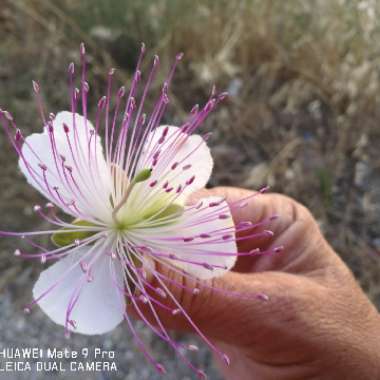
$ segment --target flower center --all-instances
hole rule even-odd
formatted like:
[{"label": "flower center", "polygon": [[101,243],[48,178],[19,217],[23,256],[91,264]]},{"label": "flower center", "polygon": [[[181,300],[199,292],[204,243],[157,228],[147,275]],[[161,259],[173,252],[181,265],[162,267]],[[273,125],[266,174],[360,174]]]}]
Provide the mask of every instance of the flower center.
[{"label": "flower center", "polygon": [[[152,169],[142,169],[129,184],[125,179],[126,189],[121,199],[115,206],[112,213],[113,224],[109,228],[118,233],[123,233],[133,228],[150,228],[157,227],[173,223],[182,215],[184,210],[183,206],[172,202],[167,194],[160,194],[151,196],[150,199],[144,199],[139,201],[137,195],[142,189],[140,185],[145,181],[150,178]],[[70,245],[90,237],[99,231],[93,231],[101,226],[85,220],[76,219],[71,223],[73,228],[63,228],[52,235],[52,240],[55,245],[61,247]],[[116,175],[116,169],[113,174]]]}]

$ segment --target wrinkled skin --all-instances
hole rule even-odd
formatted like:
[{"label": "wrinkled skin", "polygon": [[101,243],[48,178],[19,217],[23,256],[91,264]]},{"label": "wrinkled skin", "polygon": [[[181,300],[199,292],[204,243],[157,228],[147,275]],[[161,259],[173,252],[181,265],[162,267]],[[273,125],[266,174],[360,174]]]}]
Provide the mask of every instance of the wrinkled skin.
[{"label": "wrinkled skin", "polygon": [[[276,214],[281,217],[265,226],[274,232],[274,237],[258,241],[242,240],[239,244],[239,250],[243,252],[259,246],[262,250],[282,244],[286,249],[279,253],[268,256],[239,258],[235,271],[213,280],[213,286],[221,291],[203,289],[199,295],[194,296],[174,286],[169,287],[202,331],[230,356],[231,363],[228,367],[217,359],[220,368],[227,380],[240,380],[257,379],[263,380],[354,379],[369,380],[380,379],[380,318],[377,311],[360,288],[349,270],[323,237],[315,220],[307,209],[292,199],[278,194],[265,194],[254,198],[247,207],[234,212],[235,222],[250,220],[255,222]],[[250,191],[234,188],[216,188],[212,190],[203,190],[192,196],[192,202],[201,197],[209,195],[225,196],[230,203],[250,195]],[[162,310],[159,314],[168,329],[191,330],[183,316],[174,317]],[[189,286],[196,284],[164,268],[159,268],[167,275]],[[256,293],[262,293],[270,297],[268,301],[257,299]],[[145,314],[153,320],[146,308],[142,305]],[[239,291],[240,296],[223,291]]]}]

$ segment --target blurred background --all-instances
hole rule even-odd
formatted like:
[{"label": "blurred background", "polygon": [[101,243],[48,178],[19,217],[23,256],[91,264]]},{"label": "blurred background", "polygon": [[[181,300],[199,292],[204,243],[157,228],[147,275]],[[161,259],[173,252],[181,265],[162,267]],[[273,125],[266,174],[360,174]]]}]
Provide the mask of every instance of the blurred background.
[{"label": "blurred background", "polygon": [[[0,107],[10,110],[25,135],[41,129],[30,82],[35,78],[41,83],[47,108],[53,113],[68,108],[66,68],[71,61],[79,62],[79,43],[84,40],[89,55],[92,101],[104,94],[106,73],[111,66],[117,68],[117,82],[128,87],[142,40],[148,47],[147,69],[153,54],[160,54],[163,79],[176,53],[184,52],[185,56],[177,71],[171,93],[171,105],[163,121],[179,125],[194,104],[205,102],[214,83],[220,91],[228,90],[230,97],[206,121],[203,131],[212,131],[211,144],[216,165],[211,185],[231,185],[257,189],[270,184],[271,190],[292,196],[310,208],[330,242],[351,268],[370,298],[380,307],[380,28],[380,3],[376,0],[243,0],[239,1],[223,0],[140,0],[62,0],[58,1],[28,0],[0,0]],[[41,264],[21,261],[12,256],[16,242],[2,239],[0,243],[0,346],[82,347],[89,345],[115,350],[119,373],[73,374],[0,374],[0,379],[128,379],[132,380],[159,379],[135,348],[125,325],[105,336],[94,338],[74,336],[68,341],[63,338],[63,332],[37,309],[28,317],[22,313],[22,305],[31,299],[31,287],[41,269]],[[42,227],[42,222],[33,215],[32,206],[40,201],[38,194],[27,185],[17,169],[17,159],[4,136],[0,134],[0,195],[1,229],[21,230]],[[176,359],[171,351],[139,325],[142,334],[168,368],[167,379],[192,379],[194,375]],[[220,380],[206,348],[193,356],[193,361],[206,370],[212,380]],[[158,79],[152,92],[157,94],[160,83]],[[194,341],[194,338],[178,336],[180,340]]]}]

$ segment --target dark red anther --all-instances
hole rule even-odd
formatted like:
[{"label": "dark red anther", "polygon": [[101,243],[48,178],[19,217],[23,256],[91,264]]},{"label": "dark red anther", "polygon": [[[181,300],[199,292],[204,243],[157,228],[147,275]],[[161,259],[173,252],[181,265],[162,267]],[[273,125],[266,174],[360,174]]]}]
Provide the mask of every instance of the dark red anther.
[{"label": "dark red anther", "polygon": [[166,137],[168,133],[169,129],[169,128],[170,127],[166,126],[163,131],[162,133],[162,137]]},{"label": "dark red anther", "polygon": [[186,183],[186,185],[190,185],[194,182],[195,178],[195,176],[192,176]]},{"label": "dark red anther", "polygon": [[17,129],[15,135],[15,140],[17,143],[21,141],[23,137],[21,132],[20,129]]},{"label": "dark red anther", "polygon": [[160,150],[158,151],[153,155],[153,159],[156,160],[157,160],[161,152]]}]

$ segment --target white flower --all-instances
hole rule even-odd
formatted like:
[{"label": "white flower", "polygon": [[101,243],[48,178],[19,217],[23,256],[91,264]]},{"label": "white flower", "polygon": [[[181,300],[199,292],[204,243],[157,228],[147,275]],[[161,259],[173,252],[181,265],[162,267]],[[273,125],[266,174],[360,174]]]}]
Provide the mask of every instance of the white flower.
[{"label": "white flower", "polygon": [[[7,111],[0,112],[4,127],[19,156],[19,167],[29,183],[49,201],[44,208],[38,205],[34,209],[42,217],[57,227],[52,230],[20,233],[2,232],[2,236],[19,236],[39,250],[38,254],[17,249],[15,254],[22,257],[37,257],[43,262],[57,261],[43,271],[33,289],[34,300],[26,309],[37,303],[55,323],[65,326],[66,333],[73,331],[85,334],[100,334],[110,331],[125,318],[131,327],[125,301],[136,303],[137,293],[139,301],[158,307],[153,297],[146,291],[152,278],[162,285],[156,292],[163,297],[173,297],[155,266],[156,262],[203,281],[221,275],[234,266],[237,255],[235,228],[228,205],[225,200],[216,197],[206,198],[194,205],[185,204],[189,195],[207,184],[213,167],[213,161],[204,137],[193,133],[224,95],[213,95],[203,108],[195,107],[183,126],[158,126],[168,102],[168,90],[174,67],[165,82],[160,96],[149,117],[143,114],[144,100],[158,66],[156,56],[141,97],[137,97],[137,88],[142,79],[140,67],[143,50],[127,97],[123,86],[113,99],[111,91],[114,70],[109,71],[107,95],[99,100],[94,126],[87,117],[87,100],[89,89],[85,75],[85,53],[82,45],[81,56],[83,68],[80,89],[74,87],[74,64],[69,65],[71,110],[45,117],[38,83],[33,83],[43,122],[43,131],[24,138]],[[44,247],[34,239],[44,235],[51,235],[55,248]],[[62,220],[57,210],[71,216],[71,221]],[[183,311],[179,304],[172,312],[173,316]],[[80,104],[83,116],[77,113]],[[99,137],[102,129],[104,138]]]}]

